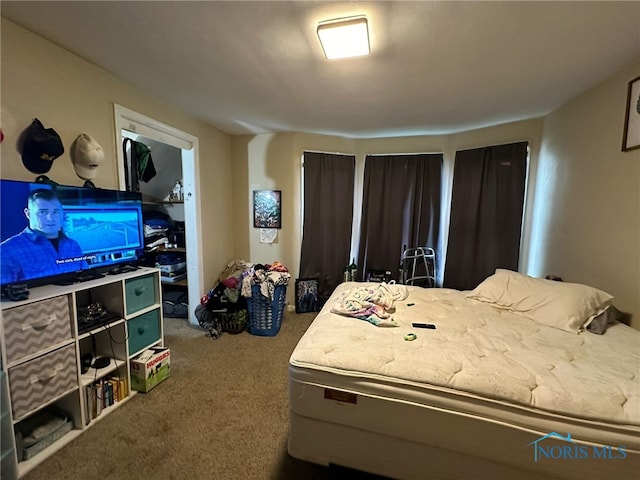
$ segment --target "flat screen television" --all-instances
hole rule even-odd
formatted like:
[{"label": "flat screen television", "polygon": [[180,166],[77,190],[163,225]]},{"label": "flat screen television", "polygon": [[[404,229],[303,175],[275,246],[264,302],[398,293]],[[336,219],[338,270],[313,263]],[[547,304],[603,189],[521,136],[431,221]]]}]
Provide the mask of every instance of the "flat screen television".
[{"label": "flat screen television", "polygon": [[50,283],[68,283],[102,275],[109,271],[117,271],[137,264],[144,254],[144,237],[141,193],[95,188],[57,185],[0,179],[0,286],[4,289],[8,285],[25,285],[29,288]]}]

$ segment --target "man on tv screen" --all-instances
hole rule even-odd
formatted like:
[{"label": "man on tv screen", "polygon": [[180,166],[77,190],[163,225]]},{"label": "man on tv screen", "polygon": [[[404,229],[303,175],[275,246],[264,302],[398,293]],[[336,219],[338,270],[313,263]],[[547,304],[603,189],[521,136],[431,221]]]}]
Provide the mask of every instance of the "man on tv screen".
[{"label": "man on tv screen", "polygon": [[83,259],[83,253],[79,244],[64,233],[62,229],[64,214],[62,205],[55,191],[45,188],[33,190],[29,193],[27,207],[23,210],[30,224],[23,231],[9,238],[0,244],[0,284],[5,284],[78,271],[86,267],[86,263]]}]

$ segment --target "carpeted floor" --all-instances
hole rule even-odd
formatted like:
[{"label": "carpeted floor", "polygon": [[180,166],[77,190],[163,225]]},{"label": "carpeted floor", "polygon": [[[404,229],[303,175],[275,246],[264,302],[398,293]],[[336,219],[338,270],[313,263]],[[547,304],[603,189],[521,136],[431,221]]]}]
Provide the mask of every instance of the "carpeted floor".
[{"label": "carpeted floor", "polygon": [[284,317],[281,330],[275,337],[258,337],[244,332],[237,335],[226,334],[215,340],[205,336],[203,329],[187,325],[186,320],[165,318],[165,345],[171,348],[171,377],[149,393],[136,395],[111,413],[100,418],[80,436],[26,475],[25,480],[89,479],[114,480],[141,478],[206,480],[259,479],[287,480],[292,479],[374,479],[378,477],[344,469],[322,467],[290,458],[286,448],[288,421],[288,359],[297,342],[313,320],[315,314],[295,314],[287,312]]}]

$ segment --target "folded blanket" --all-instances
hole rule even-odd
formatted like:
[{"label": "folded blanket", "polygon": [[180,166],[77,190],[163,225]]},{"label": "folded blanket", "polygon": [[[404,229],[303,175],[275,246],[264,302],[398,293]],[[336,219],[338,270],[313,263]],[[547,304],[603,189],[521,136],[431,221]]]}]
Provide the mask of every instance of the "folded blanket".
[{"label": "folded blanket", "polygon": [[408,292],[405,286],[395,284],[395,282],[388,283],[383,282],[379,284],[357,287],[345,291],[337,300],[331,308],[332,313],[353,317],[368,321],[374,325],[384,327],[394,327],[399,325],[392,317],[390,312],[394,307],[395,300],[403,300],[407,298]]}]

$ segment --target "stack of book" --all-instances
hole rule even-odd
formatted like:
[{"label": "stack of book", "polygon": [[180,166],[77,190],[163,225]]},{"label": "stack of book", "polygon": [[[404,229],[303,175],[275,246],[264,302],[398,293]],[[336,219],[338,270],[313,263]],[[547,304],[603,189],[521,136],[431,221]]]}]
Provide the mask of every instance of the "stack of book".
[{"label": "stack of book", "polygon": [[109,378],[101,379],[86,387],[85,392],[85,402],[87,423],[101,414],[103,410],[124,399],[128,396],[129,387],[127,378],[114,376]]}]

